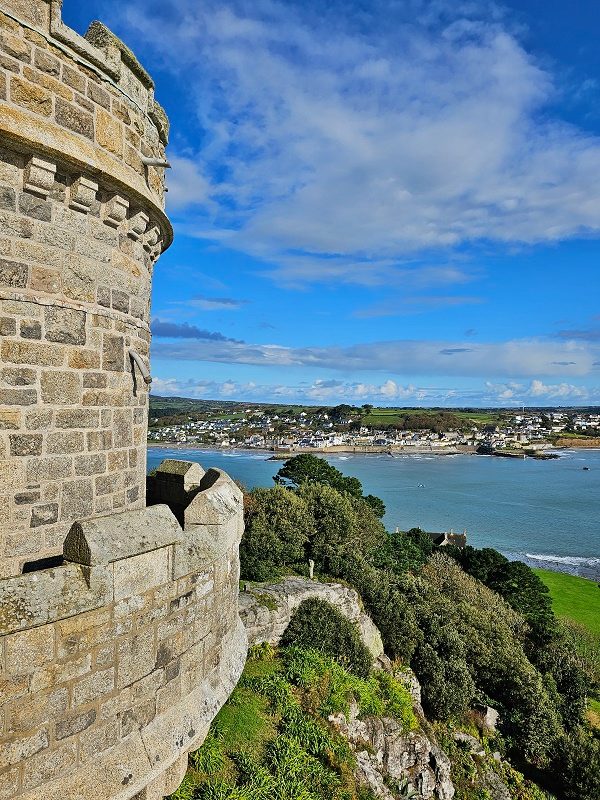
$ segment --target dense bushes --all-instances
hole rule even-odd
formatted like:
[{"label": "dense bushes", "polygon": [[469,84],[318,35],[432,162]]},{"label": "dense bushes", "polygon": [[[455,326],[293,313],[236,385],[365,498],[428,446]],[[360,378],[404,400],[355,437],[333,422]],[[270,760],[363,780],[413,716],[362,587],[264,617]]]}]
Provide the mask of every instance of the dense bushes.
[{"label": "dense bushes", "polygon": [[559,623],[553,614],[548,589],[531,568],[521,562],[511,562],[494,549],[488,548],[478,550],[469,546],[461,550],[452,547],[451,554],[464,570],[498,594],[527,621],[528,626],[521,637],[525,652],[530,660],[545,678],[548,691],[552,694],[563,725],[569,730],[577,726],[580,722],[585,710],[587,694],[595,684],[593,669],[587,661],[579,655],[575,640],[575,631]]},{"label": "dense bushes", "polygon": [[530,627],[529,637],[532,644],[532,650],[552,640],[556,627],[556,621],[553,613],[548,589],[530,567],[520,561],[510,561],[499,552],[491,548],[476,549],[469,545],[462,549],[453,547],[448,549],[449,554],[453,556],[464,570],[504,598],[509,605],[526,619]]},{"label": "dense bushes", "polygon": [[363,643],[355,626],[331,604],[325,601],[314,598],[303,601],[293,614],[281,641],[282,646],[296,646],[308,649],[314,649],[331,657],[348,670],[366,679],[370,671],[373,659],[369,651]]},{"label": "dense bushes", "polygon": [[385,543],[387,534],[383,525],[365,500],[340,492],[325,484],[304,482],[296,492],[280,486],[269,489],[254,489],[245,497],[245,533],[240,547],[241,577],[246,580],[262,581],[278,575],[284,568],[305,571],[308,560],[314,560],[318,573],[339,574],[346,560],[356,555],[370,556]]},{"label": "dense bushes", "polygon": [[243,578],[260,581],[276,576],[283,567],[291,567],[305,562],[308,540],[314,533],[314,525],[310,517],[306,502],[296,494],[280,486],[269,489],[258,488],[244,496],[246,530],[240,546],[240,558]]},{"label": "dense bushes", "polygon": [[[427,582],[415,596],[417,619],[428,640],[437,641],[436,628],[451,630],[458,636],[464,649],[461,662],[467,666],[477,688],[500,708],[503,731],[509,743],[532,763],[545,766],[560,731],[560,722],[556,707],[555,687],[546,683],[524,653],[523,642],[527,628],[522,618],[489,589],[462,571],[453,561],[436,553],[422,572]],[[443,643],[435,649],[444,661],[448,651]],[[456,693],[464,692],[461,680],[457,684]],[[459,651],[455,650],[457,663],[461,658]]]},{"label": "dense bushes", "polygon": [[562,737],[557,748],[555,764],[555,772],[561,779],[563,793],[565,800],[580,800],[597,797],[600,784],[600,737],[597,729],[593,731],[583,726],[579,726],[576,730]]},{"label": "dense bushes", "polygon": [[[575,751],[581,746],[588,755],[591,775],[598,771],[598,742],[582,724],[587,692],[598,680],[597,656],[582,657],[581,634],[556,622],[545,587],[526,565],[510,562],[494,550],[449,550],[453,558],[435,551],[430,537],[417,529],[404,533],[388,534],[363,497],[344,490],[343,485],[298,478],[295,489],[278,486],[270,490],[255,490],[247,496],[246,531],[242,545],[242,575],[247,579],[264,579],[283,570],[306,570],[306,561],[313,558],[317,575],[345,580],[358,589],[366,609],[381,632],[387,655],[412,666],[422,685],[423,706],[431,718],[442,720],[459,719],[476,703],[488,703],[499,709],[504,746],[522,761],[546,770],[553,761],[565,785],[586,786],[587,766],[577,778]],[[286,642],[301,638],[307,645],[320,647],[331,635],[313,624],[318,615],[312,612],[298,618],[298,630],[290,629]],[[345,635],[338,626],[332,634],[332,654],[339,657]],[[352,668],[366,674],[352,654]]]}]

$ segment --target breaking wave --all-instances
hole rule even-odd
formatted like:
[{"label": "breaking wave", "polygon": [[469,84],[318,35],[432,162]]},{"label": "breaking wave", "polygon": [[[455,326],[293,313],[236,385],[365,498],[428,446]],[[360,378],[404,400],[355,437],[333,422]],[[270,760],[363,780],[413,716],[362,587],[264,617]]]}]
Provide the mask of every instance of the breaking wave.
[{"label": "breaking wave", "polygon": [[532,567],[547,568],[557,571],[588,578],[595,579],[600,579],[600,557],[561,556],[552,554],[542,554],[522,552],[504,553],[511,560],[520,560]]},{"label": "breaking wave", "polygon": [[600,557],[591,557],[589,558],[583,557],[550,555],[525,553],[526,557],[537,560],[568,564],[573,566],[586,565],[591,566],[600,565]]}]

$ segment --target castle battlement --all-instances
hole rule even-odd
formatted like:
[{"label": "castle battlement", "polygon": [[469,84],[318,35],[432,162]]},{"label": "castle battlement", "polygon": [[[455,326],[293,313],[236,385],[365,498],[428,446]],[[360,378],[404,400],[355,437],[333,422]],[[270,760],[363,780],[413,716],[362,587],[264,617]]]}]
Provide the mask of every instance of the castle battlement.
[{"label": "castle battlement", "polygon": [[187,752],[201,745],[212,720],[239,678],[246,656],[246,634],[238,615],[239,558],[238,547],[242,532],[242,494],[228,476],[218,470],[209,470],[204,481],[189,494],[189,523],[182,530],[168,506],[162,504],[74,523],[64,543],[64,565],[0,580],[0,644],[3,735],[0,739],[0,788],[5,796],[30,800],[79,800],[141,797],[157,800],[178,787],[187,766]]},{"label": "castle battlement", "polygon": [[153,81],[129,49],[100,23],[93,23],[83,38],[61,23],[59,0],[0,0],[0,797],[24,800],[156,800],[176,788],[185,773],[188,751],[201,745],[212,719],[237,681],[246,655],[246,636],[238,614],[239,544],[243,526],[242,493],[225,473],[182,462],[166,462],[146,488],[151,279],[155,261],[172,240],[172,229],[164,211],[164,164],[169,122],[154,98]]}]

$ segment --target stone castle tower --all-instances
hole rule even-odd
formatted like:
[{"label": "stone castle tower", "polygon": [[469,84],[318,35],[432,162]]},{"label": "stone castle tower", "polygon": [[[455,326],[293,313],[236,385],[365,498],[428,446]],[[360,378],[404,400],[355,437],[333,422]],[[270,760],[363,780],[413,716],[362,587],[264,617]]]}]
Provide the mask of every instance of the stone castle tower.
[{"label": "stone castle tower", "polygon": [[0,798],[60,800],[156,799],[173,790],[182,778],[188,750],[199,746],[214,715],[237,680],[245,658],[246,643],[237,608],[242,507],[240,491],[224,473],[183,462],[166,462],[150,488],[151,506],[146,507],[146,440],[148,409],[149,306],[152,271],[157,257],[172,241],[172,229],[162,207],[168,120],[154,98],[152,80],[125,45],[100,23],[93,23],[84,39],[61,22],[61,0],[0,0]]}]

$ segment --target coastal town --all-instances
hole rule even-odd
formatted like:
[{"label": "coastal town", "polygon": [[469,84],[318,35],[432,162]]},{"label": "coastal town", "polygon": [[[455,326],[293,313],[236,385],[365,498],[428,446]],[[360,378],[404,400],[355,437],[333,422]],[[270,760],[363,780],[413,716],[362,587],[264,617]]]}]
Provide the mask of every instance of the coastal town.
[{"label": "coastal town", "polygon": [[570,437],[574,439],[600,436],[600,414],[597,410],[577,412],[561,410],[508,412],[488,415],[476,414],[470,419],[467,412],[424,411],[408,414],[397,408],[393,414],[389,409],[374,409],[370,406],[359,407],[339,406],[332,408],[280,408],[248,406],[226,409],[217,407],[175,415],[150,416],[149,443],[268,450],[276,453],[305,452],[426,452],[449,453],[474,452],[513,455],[542,455]]}]

